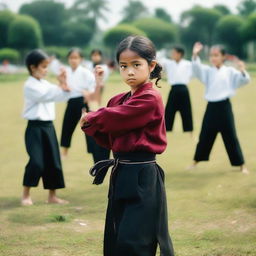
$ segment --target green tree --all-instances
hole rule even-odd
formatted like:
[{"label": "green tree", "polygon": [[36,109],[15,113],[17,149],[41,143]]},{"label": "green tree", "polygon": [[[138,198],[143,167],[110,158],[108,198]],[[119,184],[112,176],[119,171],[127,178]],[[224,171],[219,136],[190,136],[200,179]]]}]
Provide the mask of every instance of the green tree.
[{"label": "green tree", "polygon": [[223,15],[227,15],[231,14],[231,12],[229,8],[225,5],[219,4],[215,5],[212,7],[217,10]]},{"label": "green tree", "polygon": [[89,21],[91,26],[93,26],[93,30],[94,29],[98,30],[99,27],[98,22],[100,20],[107,21],[107,19],[106,15],[110,10],[108,6],[109,4],[108,0],[76,0],[73,6],[72,6],[70,10],[71,15],[73,15],[76,17],[71,19],[75,19],[79,22],[83,22],[84,21],[88,24],[87,22]]},{"label": "green tree", "polygon": [[104,44],[112,50],[114,50],[121,41],[128,36],[133,35],[139,35],[146,36],[146,34],[142,31],[130,25],[125,24],[121,24],[114,27],[112,28],[105,33],[104,38]]},{"label": "green tree", "polygon": [[252,41],[256,40],[256,13],[252,13],[246,20],[244,26],[242,28],[242,33],[245,40],[246,41]]},{"label": "green tree", "polygon": [[76,23],[70,23],[66,24],[64,32],[63,39],[65,41],[65,45],[68,46],[74,46],[84,47],[89,43],[92,38],[93,34],[93,30],[86,25],[85,24],[74,22]]},{"label": "green tree", "polygon": [[238,6],[237,8],[239,12],[239,14],[243,16],[247,16],[256,11],[256,1],[254,0],[243,0]]},{"label": "green tree", "polygon": [[223,17],[217,22],[216,28],[217,38],[223,43],[224,43],[231,52],[240,56],[242,56],[243,43],[242,28],[244,24],[244,20],[240,16],[234,15],[228,15]]},{"label": "green tree", "polygon": [[8,39],[8,31],[10,23],[12,22],[15,17],[15,14],[8,10],[2,10],[4,11],[0,11],[0,48],[7,47]]},{"label": "green tree", "polygon": [[164,20],[162,21],[170,22],[171,24],[172,20],[172,19],[169,13],[163,8],[156,8],[155,11],[155,17]]},{"label": "green tree", "polygon": [[189,48],[191,48],[195,41],[200,41],[207,45],[212,45],[214,41],[215,32],[215,28],[218,21],[223,15],[217,10],[213,8],[206,8],[199,6],[195,6],[189,10],[182,13],[181,18],[181,26],[180,31],[181,35],[181,39],[184,45],[185,45]]},{"label": "green tree", "polygon": [[11,23],[9,27],[8,34],[8,44],[12,47],[18,50],[25,50],[40,47],[42,44],[42,36],[40,27],[37,21],[33,18],[29,16],[25,15],[17,15],[13,21]]},{"label": "green tree", "polygon": [[135,27],[145,32],[148,37],[153,41],[157,48],[162,48],[166,45],[171,43],[175,41],[177,37],[177,32],[176,27],[172,24],[163,21],[163,20],[156,18],[145,18],[137,20],[133,23]]},{"label": "green tree", "polygon": [[144,17],[148,15],[148,10],[146,6],[141,2],[136,0],[129,0],[128,4],[123,8],[122,12],[123,18],[121,22],[122,23],[127,23],[132,22],[140,18]]},{"label": "green tree", "polygon": [[63,33],[63,24],[67,19],[67,14],[63,3],[55,2],[52,0],[38,0],[31,3],[25,4],[20,7],[19,13],[29,15],[35,18],[39,23],[41,27],[43,35],[44,43],[47,45],[63,45],[62,37]]},{"label": "green tree", "polygon": [[1,49],[0,50],[0,61],[7,60],[12,61],[10,62],[18,63],[18,62],[20,59],[20,55],[18,51],[14,49],[8,48],[3,48]]}]

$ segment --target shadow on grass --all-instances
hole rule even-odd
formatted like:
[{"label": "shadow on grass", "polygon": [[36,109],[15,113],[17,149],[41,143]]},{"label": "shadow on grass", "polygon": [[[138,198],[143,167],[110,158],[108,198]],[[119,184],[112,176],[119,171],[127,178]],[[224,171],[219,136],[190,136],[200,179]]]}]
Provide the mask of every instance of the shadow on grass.
[{"label": "shadow on grass", "polygon": [[1,212],[3,210],[7,210],[16,208],[20,206],[20,199],[15,197],[0,197],[0,208]]}]

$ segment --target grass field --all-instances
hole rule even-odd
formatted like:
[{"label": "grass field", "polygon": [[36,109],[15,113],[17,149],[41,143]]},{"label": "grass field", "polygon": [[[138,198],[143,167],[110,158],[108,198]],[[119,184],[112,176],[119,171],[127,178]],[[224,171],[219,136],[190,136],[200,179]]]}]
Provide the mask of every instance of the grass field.
[{"label": "grass field", "polygon": [[[170,230],[177,256],[256,256],[256,115],[256,88],[252,81],[250,85],[239,90],[237,95],[233,100],[233,107],[237,123],[238,132],[248,167],[252,173],[248,176],[243,175],[230,165],[220,135],[214,146],[210,162],[200,164],[197,170],[187,172],[186,167],[191,163],[196,143],[188,135],[181,132],[180,116],[176,118],[175,132],[168,135],[168,147],[165,153],[158,157],[159,162],[166,172],[166,185],[169,208],[169,220]],[[45,204],[47,192],[42,189],[42,185],[31,191],[35,204],[31,207],[20,207],[20,199],[24,167],[28,158],[24,146],[24,132],[26,123],[21,117],[23,103],[22,88],[26,75],[6,76],[1,75],[0,80],[0,100],[1,104],[0,113],[1,118],[0,129],[0,236],[0,256],[97,256],[102,255],[102,242],[108,182],[101,186],[91,186],[92,179],[88,174],[88,170],[92,163],[92,157],[85,153],[85,148],[83,135],[79,128],[75,132],[69,157],[63,163],[67,188],[59,192],[60,196],[70,201],[70,204],[63,206]],[[195,135],[198,136],[206,103],[203,98],[203,87],[198,81],[193,81],[190,86],[195,124]],[[127,89],[126,85],[122,84],[118,75],[112,75],[107,85],[105,93],[105,101],[115,94]],[[60,102],[57,106],[56,130],[59,136],[65,104]],[[165,101],[168,95],[169,87],[164,81],[160,90]],[[256,71],[252,71],[253,76],[256,76]]]}]

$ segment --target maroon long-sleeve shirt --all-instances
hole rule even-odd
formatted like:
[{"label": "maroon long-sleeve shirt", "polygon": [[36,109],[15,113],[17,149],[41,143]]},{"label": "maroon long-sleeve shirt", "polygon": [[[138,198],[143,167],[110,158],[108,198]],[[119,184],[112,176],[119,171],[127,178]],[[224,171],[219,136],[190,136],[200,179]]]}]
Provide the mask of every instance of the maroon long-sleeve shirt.
[{"label": "maroon long-sleeve shirt", "polygon": [[166,133],[164,117],[164,108],[161,95],[158,91],[154,89],[152,83],[145,83],[131,95],[130,93],[123,93],[113,97],[105,108],[102,108],[95,112],[90,112],[85,118],[87,122],[85,126],[81,129],[88,135],[93,136],[98,144],[102,146],[113,150],[113,152],[150,152],[158,154],[162,153],[165,149],[167,144],[166,137]]}]

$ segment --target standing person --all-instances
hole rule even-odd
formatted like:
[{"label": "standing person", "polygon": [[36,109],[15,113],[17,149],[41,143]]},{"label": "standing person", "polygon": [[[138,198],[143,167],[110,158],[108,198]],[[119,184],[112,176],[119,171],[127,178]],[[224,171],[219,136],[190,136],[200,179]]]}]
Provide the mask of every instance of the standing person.
[{"label": "standing person", "polygon": [[87,134],[94,137],[99,144],[113,150],[115,160],[108,160],[97,163],[91,170],[91,174],[95,176],[94,184],[101,184],[109,167],[113,165],[110,182],[108,209],[106,219],[104,243],[104,256],[156,256],[157,245],[160,245],[161,256],[174,256],[173,249],[168,230],[168,226],[166,198],[164,183],[164,172],[157,164],[155,158],[156,154],[161,154],[167,146],[163,103],[160,93],[153,88],[152,79],[157,79],[156,84],[161,78],[162,67],[156,62],[156,51],[154,45],[149,39],[139,36],[130,36],[123,40],[118,47],[116,57],[119,64],[121,76],[126,84],[130,87],[130,91],[113,97],[106,107],[94,112],[83,114],[81,120],[82,129]]},{"label": "standing person", "polygon": [[[83,54],[79,48],[72,48],[68,53],[68,60],[70,67],[66,68],[67,76],[67,83],[70,88],[74,90],[73,97],[68,101],[64,116],[62,127],[61,138],[62,156],[65,157],[67,156],[71,143],[73,133],[80,119],[82,109],[85,108],[89,111],[88,103],[86,101],[84,94],[92,93],[95,91],[96,85],[95,75],[88,69],[81,66],[81,63],[83,59]],[[93,151],[92,149],[93,145],[91,145],[90,139],[86,138],[87,142],[87,146],[88,152],[92,153]]]},{"label": "standing person", "polygon": [[201,161],[208,161],[211,150],[217,135],[220,131],[232,166],[240,166],[242,172],[248,174],[249,172],[245,165],[243,155],[236,132],[235,123],[230,99],[235,93],[236,89],[250,82],[250,76],[246,71],[244,62],[238,60],[238,70],[232,67],[229,67],[224,65],[226,53],[224,49],[220,46],[213,46],[210,51],[210,61],[213,66],[202,65],[199,56],[199,54],[203,48],[202,44],[198,42],[194,45],[192,63],[194,74],[206,87],[205,97],[208,102],[202,125],[199,141],[197,145],[194,161],[192,168],[196,166]]},{"label": "standing person", "polygon": [[166,106],[165,112],[166,130],[172,132],[174,123],[176,112],[180,112],[182,120],[183,128],[183,132],[188,132],[192,134],[193,130],[193,123],[191,103],[190,98],[189,91],[187,86],[190,81],[192,77],[192,66],[190,61],[184,59],[185,49],[179,46],[177,46],[172,49],[171,58],[173,59],[165,59],[163,62],[163,66],[165,71],[167,75],[168,82],[171,86],[171,89]]},{"label": "standing person", "polygon": [[[93,49],[90,54],[90,57],[91,61],[89,66],[88,64],[88,68],[94,73],[97,67],[101,67],[102,68],[104,72],[103,76],[103,80],[101,81],[101,85],[98,90],[96,90],[93,94],[89,94],[87,98],[89,103],[90,109],[93,110],[98,110],[101,105],[102,101],[102,97],[105,86],[105,84],[109,76],[110,71],[109,70],[108,65],[104,64],[102,51],[99,49]],[[109,159],[110,155],[110,150],[101,146],[97,144],[93,138],[88,136],[89,143],[90,143],[93,154],[93,158],[95,163],[99,161]]]},{"label": "standing person", "polygon": [[31,187],[37,187],[40,179],[42,178],[44,188],[49,190],[48,203],[57,203],[61,204],[68,202],[61,199],[56,196],[56,189],[65,188],[58,143],[53,123],[55,116],[55,101],[66,101],[71,95],[71,93],[67,92],[68,88],[66,85],[65,76],[63,72],[60,76],[60,87],[52,84],[43,79],[47,72],[49,61],[48,62],[49,57],[41,50],[33,50],[26,56],[26,65],[30,75],[25,83],[24,88],[25,105],[24,108],[23,117],[28,120],[28,123],[25,134],[25,141],[26,147],[29,157],[29,161],[26,166],[23,182],[23,186],[24,186],[21,204],[24,205],[32,205],[33,203],[30,194]]}]

